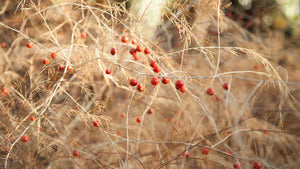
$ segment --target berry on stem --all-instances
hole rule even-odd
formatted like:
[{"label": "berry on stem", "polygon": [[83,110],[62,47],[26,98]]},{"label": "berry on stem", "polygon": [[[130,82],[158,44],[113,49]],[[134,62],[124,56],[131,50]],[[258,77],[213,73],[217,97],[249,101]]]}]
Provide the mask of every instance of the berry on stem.
[{"label": "berry on stem", "polygon": [[134,38],[131,42],[134,46],[137,42]]},{"label": "berry on stem", "polygon": [[128,38],[125,36],[124,36],[121,38],[121,42],[126,43],[128,42]]},{"label": "berry on stem", "polygon": [[129,84],[132,86],[136,86],[138,82],[136,82],[138,81],[134,79],[130,79]]},{"label": "berry on stem", "polygon": [[44,59],[43,60],[43,64],[48,65],[50,64],[50,61],[46,58]]},{"label": "berry on stem", "polygon": [[136,55],[136,49],[132,48],[129,50],[129,53],[134,56]]},{"label": "berry on stem", "polygon": [[134,60],[139,60],[139,57],[137,55],[133,55]]},{"label": "berry on stem", "polygon": [[126,116],[123,112],[121,115],[121,118],[125,118]]},{"label": "berry on stem", "polygon": [[76,150],[75,151],[74,149],[73,154],[74,157],[78,157],[80,154],[80,152]]},{"label": "berry on stem", "polygon": [[57,56],[57,54],[53,52],[52,54],[51,52],[51,56],[54,60]]},{"label": "berry on stem", "polygon": [[82,34],[81,32],[81,37],[84,39],[86,39],[87,35],[84,31]]},{"label": "berry on stem", "polygon": [[32,44],[28,42],[26,45],[28,48],[32,48],[34,46]]},{"label": "berry on stem", "polygon": [[136,50],[138,52],[142,52],[143,50],[141,45],[137,45]]},{"label": "berry on stem", "polygon": [[64,69],[64,66],[60,66],[62,65],[58,66],[58,70],[60,71],[64,71],[65,67]]},{"label": "berry on stem", "polygon": [[112,48],[110,52],[111,52],[111,55],[114,55],[119,53],[119,50],[115,48]]},{"label": "berry on stem", "polygon": [[151,84],[154,85],[158,85],[159,83],[159,82],[158,78],[154,77],[151,79]]},{"label": "berry on stem", "polygon": [[141,92],[142,92],[146,89],[145,88],[142,84],[138,84],[137,86],[137,90]]},{"label": "berry on stem", "polygon": [[162,83],[167,84],[168,84],[170,80],[169,79],[168,77],[163,77],[162,79]]},{"label": "berry on stem", "polygon": [[175,86],[177,90],[181,90],[179,89],[181,88],[185,85],[184,84],[181,80],[177,80],[175,83]]},{"label": "berry on stem", "polygon": [[151,60],[150,62],[150,66],[154,68],[158,66],[156,62],[157,61]]},{"label": "berry on stem", "polygon": [[188,158],[190,156],[189,152],[184,152],[183,155],[184,156]]},{"label": "berry on stem", "polygon": [[204,147],[204,148],[201,149],[202,154],[207,155],[209,153],[209,149]]},{"label": "berry on stem", "polygon": [[182,86],[179,90],[183,93],[187,92],[186,91],[186,90],[185,86]]},{"label": "berry on stem", "polygon": [[223,89],[228,90],[229,88],[229,84],[227,83],[225,83],[222,85]]},{"label": "berry on stem", "polygon": [[150,54],[150,50],[146,47],[144,50],[145,55],[146,54]]},{"label": "berry on stem", "polygon": [[208,88],[206,92],[207,94],[208,95],[212,95],[210,96],[214,95],[215,92],[214,91],[212,88]]},{"label": "berry on stem", "polygon": [[152,108],[149,108],[147,112],[149,114],[153,114],[153,112]]},{"label": "berry on stem", "polygon": [[7,89],[3,87],[2,90],[2,94],[6,96],[9,92],[8,89]]},{"label": "berry on stem", "polygon": [[25,135],[21,137],[21,141],[25,143],[29,141],[29,137],[26,135]]},{"label": "berry on stem", "polygon": [[158,73],[162,70],[157,66],[153,68],[153,71],[156,73]]},{"label": "berry on stem", "polygon": [[258,162],[254,162],[253,164],[253,168],[256,169],[260,169],[262,167],[260,163]]},{"label": "berry on stem", "polygon": [[240,169],[241,167],[241,166],[240,162],[237,161],[233,163],[233,165],[234,169]]},{"label": "berry on stem", "polygon": [[136,120],[139,124],[140,122],[141,124],[142,120],[141,118],[137,118]]},{"label": "berry on stem", "polygon": [[36,117],[32,116],[28,118],[30,121],[34,121],[36,119],[34,118]]},{"label": "berry on stem", "polygon": [[101,125],[101,122],[98,120],[97,120],[93,122],[93,124],[96,128],[97,127]]},{"label": "berry on stem", "polygon": [[73,72],[73,68],[72,65],[68,65],[70,66],[67,66],[67,70],[71,72],[72,70]]},{"label": "berry on stem", "polygon": [[106,69],[105,73],[106,71],[106,74],[111,74],[111,71],[108,69]]}]

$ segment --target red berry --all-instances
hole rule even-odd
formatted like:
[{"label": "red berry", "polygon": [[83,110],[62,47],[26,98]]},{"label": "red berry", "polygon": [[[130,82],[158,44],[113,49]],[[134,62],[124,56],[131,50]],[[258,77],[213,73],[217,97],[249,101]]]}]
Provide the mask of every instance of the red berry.
[{"label": "red berry", "polygon": [[182,86],[179,90],[183,93],[187,92],[186,91],[186,90],[185,86]]},{"label": "red berry", "polygon": [[226,152],[231,155],[233,153],[229,150]]},{"label": "red berry", "polygon": [[132,48],[129,50],[129,53],[134,56],[136,55],[136,49]]},{"label": "red berry", "polygon": [[131,42],[134,46],[137,42],[134,38]]},{"label": "red berry", "polygon": [[108,69],[106,69],[105,73],[106,71],[106,74],[111,74],[111,71]]},{"label": "red berry", "polygon": [[206,92],[208,95],[214,95],[215,92],[214,91],[212,88],[208,88]]},{"label": "red berry", "polygon": [[115,48],[112,48],[111,51],[111,55],[114,55],[119,53],[119,50]]},{"label": "red berry", "polygon": [[64,66],[58,66],[58,70],[60,71],[64,71],[65,67],[64,69]]},{"label": "red berry", "polygon": [[154,68],[159,66],[157,64],[156,61],[152,60],[151,60],[150,62],[150,66]]},{"label": "red berry", "polygon": [[162,79],[162,83],[167,84],[169,83],[169,78],[167,77],[163,77]]},{"label": "red berry", "polygon": [[25,135],[21,137],[21,141],[25,143],[29,141],[29,137]]},{"label": "red berry", "polygon": [[254,68],[255,70],[259,70],[259,66],[257,65],[255,65]]},{"label": "red berry", "polygon": [[139,57],[137,55],[133,55],[134,60],[139,60]]},{"label": "red berry", "polygon": [[143,50],[141,45],[137,45],[136,50],[136,51],[140,52],[144,51]]},{"label": "red berry", "polygon": [[129,84],[132,86],[136,86],[138,82],[138,81],[134,79],[130,79]]},{"label": "red berry", "polygon": [[157,66],[153,68],[153,71],[157,73],[158,73],[162,70]]},{"label": "red berry", "polygon": [[146,54],[150,54],[150,52],[148,48],[146,47],[144,50],[145,55]]},{"label": "red berry", "polygon": [[209,153],[209,149],[204,147],[204,148],[201,149],[202,154],[207,155]]},{"label": "red berry", "polygon": [[47,65],[51,63],[50,62],[46,57],[44,60],[43,58],[43,64]]},{"label": "red berry", "polygon": [[158,78],[154,77],[151,79],[151,84],[154,85],[158,85],[159,83],[159,82]]},{"label": "red berry", "polygon": [[53,52],[52,54],[51,52],[51,56],[54,60],[57,56],[57,54]]},{"label": "red berry", "polygon": [[229,84],[227,83],[225,83],[222,85],[223,89],[228,90],[229,88]]},{"label": "red berry", "polygon": [[237,161],[233,163],[233,167],[236,169],[240,169],[241,167],[241,166],[240,162],[237,162]]},{"label": "red berry", "polygon": [[140,122],[141,124],[142,120],[141,118],[137,118],[136,120],[139,124]]},{"label": "red berry", "polygon": [[74,157],[78,157],[80,154],[80,152],[76,150],[75,151],[74,149],[73,154]]},{"label": "red berry", "polygon": [[26,45],[28,48],[32,48],[34,46],[32,44],[28,42]]},{"label": "red berry", "polygon": [[171,117],[169,117],[168,120],[171,124],[173,122],[173,118]]},{"label": "red berry", "polygon": [[138,84],[137,86],[137,90],[141,92],[142,92],[146,89],[145,88],[142,84]]},{"label": "red berry", "polygon": [[28,118],[30,121],[34,121],[35,119],[36,118],[32,116]]},{"label": "red berry", "polygon": [[253,168],[256,169],[260,169],[262,167],[260,163],[258,162],[254,162],[253,164]]},{"label": "red berry", "polygon": [[7,90],[9,89],[3,88],[2,89],[2,93],[3,95],[7,95],[9,91]]},{"label": "red berry", "polygon": [[264,132],[262,132],[266,135],[268,135],[268,130],[264,130]]},{"label": "red berry", "polygon": [[70,66],[67,66],[67,70],[71,72],[72,70],[73,72],[73,68],[72,65],[68,65]]},{"label": "red berry", "polygon": [[153,112],[152,108],[149,108],[147,112],[149,114],[153,114]]},{"label": "red berry", "polygon": [[125,118],[126,116],[123,112],[121,115],[121,118]]},{"label": "red berry", "polygon": [[98,120],[97,120],[93,122],[93,125],[96,127],[100,126],[101,122]]},{"label": "red berry", "polygon": [[181,80],[177,80],[175,83],[175,86],[177,90],[181,90],[179,89],[181,88],[185,85],[184,84]]},{"label": "red berry", "polygon": [[7,46],[7,45],[4,41],[2,44],[1,42],[1,47],[4,48],[8,47]]},{"label": "red berry", "polygon": [[81,32],[81,36],[84,40],[85,38],[86,40],[87,34],[83,32],[82,34]]},{"label": "red berry", "polygon": [[128,38],[125,36],[124,36],[121,38],[121,42],[126,43],[128,42]]},{"label": "red berry", "polygon": [[183,155],[184,156],[188,158],[190,156],[189,152],[184,152]]}]

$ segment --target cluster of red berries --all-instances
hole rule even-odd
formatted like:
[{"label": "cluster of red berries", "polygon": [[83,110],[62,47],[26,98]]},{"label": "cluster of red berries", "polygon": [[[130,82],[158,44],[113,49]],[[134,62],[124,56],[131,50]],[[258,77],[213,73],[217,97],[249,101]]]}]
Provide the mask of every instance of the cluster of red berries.
[{"label": "cluster of red berries", "polygon": [[3,87],[2,90],[2,94],[6,96],[6,94],[7,96],[9,92],[7,88]]},{"label": "cluster of red berries", "polygon": [[181,80],[177,80],[175,83],[175,87],[176,89],[181,91],[183,93],[187,92],[186,91],[186,89],[183,82]]},{"label": "cluster of red berries", "polygon": [[[209,153],[209,149],[204,147],[204,148],[201,149],[201,153],[205,155],[207,155]],[[187,151],[183,153],[183,157],[184,156],[188,158],[190,156],[189,151],[188,153]]]}]

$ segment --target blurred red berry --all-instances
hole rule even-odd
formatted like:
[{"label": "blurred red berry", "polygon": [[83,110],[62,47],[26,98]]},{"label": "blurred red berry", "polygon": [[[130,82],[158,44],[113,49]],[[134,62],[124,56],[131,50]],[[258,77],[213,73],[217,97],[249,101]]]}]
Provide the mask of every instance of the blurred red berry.
[{"label": "blurred red berry", "polygon": [[137,42],[134,38],[131,42],[134,46]]},{"label": "blurred red berry", "polygon": [[106,69],[105,73],[107,74],[111,74],[111,71],[108,69]]},{"label": "blurred red berry", "polygon": [[190,156],[189,152],[184,152],[183,155],[184,156],[188,158]]},{"label": "blurred red berry", "polygon": [[101,122],[98,120],[97,120],[93,122],[93,124],[96,128],[97,127],[101,125]]},{"label": "blurred red berry", "polygon": [[139,124],[140,122],[141,124],[142,120],[141,118],[137,118],[136,120]]},{"label": "blurred red berry", "polygon": [[51,52],[51,56],[54,60],[57,56],[57,54],[53,52],[52,54]]},{"label": "blurred red berry", "polygon": [[149,108],[147,112],[149,114],[153,114],[153,112],[152,108]]},{"label": "blurred red berry", "polygon": [[141,45],[137,45],[136,50],[138,52],[142,52],[143,50]]},{"label": "blurred red berry", "polygon": [[237,161],[233,163],[233,165],[234,169],[240,169],[241,167],[241,166],[240,162],[237,162]]},{"label": "blurred red berry", "polygon": [[129,53],[134,56],[136,55],[136,49],[132,48],[129,50]]},{"label": "blurred red berry", "polygon": [[162,83],[167,84],[169,83],[169,78],[167,77],[163,77],[162,79]]},{"label": "blurred red berry", "polygon": [[28,48],[32,48],[34,46],[32,44],[28,42],[26,45]]},{"label": "blurred red berry", "polygon": [[137,90],[141,92],[142,92],[146,89],[145,88],[142,84],[138,84],[137,86]]},{"label": "blurred red berry", "polygon": [[123,112],[121,115],[121,118],[125,118],[126,116]]},{"label": "blurred red berry", "polygon": [[264,132],[262,132],[266,135],[268,135],[268,130],[264,130]]},{"label": "blurred red berry", "polygon": [[72,65],[68,65],[70,66],[67,66],[67,70],[71,72],[72,70],[73,72],[73,68]]},{"label": "blurred red berry", "polygon": [[25,143],[29,141],[29,137],[25,135],[21,137],[21,141]]},{"label": "blurred red berry", "polygon": [[74,157],[78,157],[80,154],[80,152],[76,150],[75,151],[74,149],[73,154]]},{"label": "blurred red berry", "polygon": [[256,64],[253,68],[255,69],[253,70],[259,70],[259,66],[257,65]]},{"label": "blurred red berry", "polygon": [[58,66],[58,70],[60,71],[64,71],[65,67],[64,69],[64,66]]},{"label": "blurred red berry", "polygon": [[204,148],[201,149],[202,154],[207,155],[209,153],[209,149],[204,147]]},{"label": "blurred red berry", "polygon": [[30,121],[34,121],[35,119],[36,118],[32,116],[28,118]]},{"label": "blurred red berry", "polygon": [[7,46],[7,45],[4,41],[2,44],[1,42],[1,47],[4,48],[8,47]]},{"label": "blurred red berry", "polygon": [[130,79],[129,84],[132,86],[136,86],[138,82],[136,82],[138,81],[134,79]]},{"label": "blurred red berry", "polygon": [[139,60],[139,57],[137,55],[133,55],[134,60]]},{"label": "blurred red berry", "polygon": [[162,70],[157,66],[153,68],[153,71],[156,73],[158,73]]},{"label": "blurred red berry", "polygon": [[215,92],[214,91],[212,88],[208,88],[206,92],[208,95],[214,95]]},{"label": "blurred red berry", "polygon": [[158,85],[159,83],[159,82],[158,78],[154,77],[151,79],[151,84],[154,85]]},{"label": "blurred red berry", "polygon": [[150,52],[148,48],[146,47],[144,50],[145,55],[146,54],[150,54]]},{"label": "blurred red berry", "polygon": [[112,48],[111,51],[111,55],[114,55],[119,53],[119,50],[115,48]]},{"label": "blurred red berry", "polygon": [[84,40],[85,38],[86,40],[87,34],[83,32],[82,34],[81,32],[81,36]]},{"label": "blurred red berry", "polygon": [[260,163],[258,162],[254,162],[253,164],[253,168],[256,169],[260,169],[262,167]]},{"label": "blurred red berry", "polygon": [[9,93],[8,89],[4,88],[2,88],[2,93],[3,95],[7,95]]},{"label": "blurred red berry", "polygon": [[128,38],[125,36],[124,36],[121,38],[121,42],[126,43],[128,42]]},{"label": "blurred red berry", "polygon": [[185,85],[184,84],[181,80],[177,80],[175,83],[175,86],[177,90],[181,90],[179,89],[181,88]]},{"label": "blurred red berry", "polygon": [[46,57],[44,60],[43,58],[43,64],[47,65],[51,63],[50,62]]},{"label": "blurred red berry", "polygon": [[159,66],[157,64],[156,61],[152,60],[151,60],[150,62],[150,66],[154,68]]},{"label": "blurred red berry", "polygon": [[183,93],[187,92],[186,91],[186,90],[185,86],[182,86],[179,90]]},{"label": "blurred red berry", "polygon": [[229,84],[227,83],[225,83],[222,85],[223,89],[228,90],[229,88]]},{"label": "blurred red berry", "polygon": [[171,117],[169,117],[168,120],[171,124],[173,122],[173,118]]}]

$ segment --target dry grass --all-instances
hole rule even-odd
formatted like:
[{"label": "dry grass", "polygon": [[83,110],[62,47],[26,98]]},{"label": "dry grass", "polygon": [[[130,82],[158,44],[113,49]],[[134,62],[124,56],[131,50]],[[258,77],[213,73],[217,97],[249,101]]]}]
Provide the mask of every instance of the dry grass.
[{"label": "dry grass", "polygon": [[[143,16],[150,14],[145,11],[138,17],[133,13],[129,13],[124,2],[102,1],[53,1],[20,1],[16,4],[9,4],[4,8],[13,9],[17,13],[0,21],[0,33],[8,44],[7,48],[0,49],[0,87],[9,89],[9,94],[0,96],[1,165],[5,168],[232,168],[233,162],[238,161],[242,164],[242,168],[251,168],[255,161],[260,162],[264,168],[299,168],[300,145],[299,134],[299,83],[290,81],[300,81],[296,74],[288,78],[286,69],[278,66],[277,62],[281,56],[289,55],[292,59],[297,59],[297,48],[289,47],[294,53],[266,44],[277,38],[277,46],[285,44],[279,36],[269,36],[263,41],[256,35],[250,33],[231,19],[225,17],[222,11],[224,5],[217,0],[210,1],[202,0],[190,4],[168,1],[159,7],[163,12],[165,20],[161,22],[158,30],[153,31],[153,24],[148,31],[142,24],[150,20],[143,20]],[[135,45],[120,42],[121,36],[126,36],[151,49],[151,54],[138,53],[139,60],[134,60],[128,51]],[[153,86],[150,82],[152,77],[170,77],[170,83]],[[133,77],[147,89],[141,93],[127,83]],[[174,82],[179,79],[183,81],[187,89],[184,94],[175,89]],[[160,74],[154,73],[149,65],[149,60],[156,60],[161,70]],[[113,56],[109,53],[112,47],[117,47],[121,53]],[[205,91],[210,87],[215,90],[215,96],[208,96]],[[20,140],[23,135],[28,135],[30,139],[26,144]],[[101,120],[100,128],[92,126],[94,120]],[[209,155],[203,155],[200,150],[205,147],[209,149]],[[80,156],[75,158],[72,154],[73,150],[80,150]],[[229,83],[229,90],[221,89],[224,82]],[[51,60],[49,65],[42,65],[43,58]],[[191,153],[189,159],[181,155],[185,152]],[[33,43],[33,48],[26,48],[26,42]],[[88,34],[86,39],[81,38],[82,31]],[[52,59],[50,55],[54,51],[58,58]],[[153,114],[147,114],[149,108],[153,108]],[[66,70],[67,66],[73,66],[73,71]],[[63,71],[58,70],[58,66],[65,66]],[[112,73],[107,75],[105,69],[110,69]],[[135,122],[138,117],[142,119],[141,123]],[[34,121],[27,120],[30,117],[35,117]],[[294,71],[299,72],[297,64]],[[121,118],[121,114],[125,114],[126,118]]]}]

